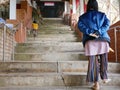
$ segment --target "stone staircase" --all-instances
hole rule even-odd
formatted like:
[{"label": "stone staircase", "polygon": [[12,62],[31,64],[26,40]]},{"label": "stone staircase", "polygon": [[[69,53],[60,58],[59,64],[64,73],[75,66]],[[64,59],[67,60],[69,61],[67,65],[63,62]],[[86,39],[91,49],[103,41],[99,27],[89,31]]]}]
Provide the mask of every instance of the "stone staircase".
[{"label": "stone staircase", "polygon": [[[70,27],[62,24],[62,19],[55,19],[47,20],[49,19],[44,19],[45,24],[40,26],[39,35],[34,39],[31,34],[27,39],[26,43],[20,44],[17,45],[15,49],[15,61],[13,62],[1,62],[0,65],[0,86],[42,86],[40,87],[49,86],[84,86],[86,85],[85,78],[86,80],[87,63],[88,65],[87,59],[84,55],[84,50],[81,43],[78,38],[74,31],[70,30]],[[120,74],[120,64],[118,63],[109,63],[108,72],[109,70],[109,77],[113,80],[109,83],[105,85],[111,86],[110,85],[116,86],[120,86],[120,78],[119,80]]]}]

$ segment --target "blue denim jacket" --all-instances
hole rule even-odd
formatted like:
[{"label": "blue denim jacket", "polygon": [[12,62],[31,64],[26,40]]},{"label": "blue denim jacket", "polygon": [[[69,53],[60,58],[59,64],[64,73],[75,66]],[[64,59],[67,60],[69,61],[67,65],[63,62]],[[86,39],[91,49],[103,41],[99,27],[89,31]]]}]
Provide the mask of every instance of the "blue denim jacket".
[{"label": "blue denim jacket", "polygon": [[[104,13],[97,11],[92,10],[90,11],[89,11],[85,13],[79,17],[78,26],[79,30],[83,33],[83,40],[82,38],[84,46],[86,42],[86,41],[94,39],[99,40],[105,40],[109,42],[110,42],[110,38],[107,32],[109,30],[110,22],[109,20]],[[92,33],[93,33],[96,32],[99,36],[99,38],[94,38],[90,36],[88,35]]]}]

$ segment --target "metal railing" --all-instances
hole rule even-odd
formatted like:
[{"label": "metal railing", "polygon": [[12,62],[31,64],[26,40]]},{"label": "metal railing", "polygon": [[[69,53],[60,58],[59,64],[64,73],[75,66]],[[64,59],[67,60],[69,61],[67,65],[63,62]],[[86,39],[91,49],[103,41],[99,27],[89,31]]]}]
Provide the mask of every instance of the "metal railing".
[{"label": "metal railing", "polygon": [[4,61],[2,62],[9,61],[14,61],[14,54],[15,40],[14,36],[17,29],[15,28],[19,25],[14,26],[16,27],[10,28],[5,24],[4,23],[0,23],[0,61]]},{"label": "metal railing", "polygon": [[114,37],[115,39],[114,44],[115,48],[114,46],[115,50],[115,62],[118,62],[118,47],[117,42],[118,44],[117,37],[117,33],[119,33],[120,31],[120,26],[115,26],[109,29],[110,30],[114,30]]}]

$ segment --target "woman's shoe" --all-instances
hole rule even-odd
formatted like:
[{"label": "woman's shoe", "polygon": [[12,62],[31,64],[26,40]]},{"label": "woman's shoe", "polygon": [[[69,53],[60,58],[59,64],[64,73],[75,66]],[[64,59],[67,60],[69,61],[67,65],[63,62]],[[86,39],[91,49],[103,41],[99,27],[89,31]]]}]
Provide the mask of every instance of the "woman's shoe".
[{"label": "woman's shoe", "polygon": [[107,83],[111,81],[111,79],[105,79],[104,78],[103,83]]},{"label": "woman's shoe", "polygon": [[92,89],[95,90],[99,90],[100,88],[100,86],[98,85],[93,85]]}]

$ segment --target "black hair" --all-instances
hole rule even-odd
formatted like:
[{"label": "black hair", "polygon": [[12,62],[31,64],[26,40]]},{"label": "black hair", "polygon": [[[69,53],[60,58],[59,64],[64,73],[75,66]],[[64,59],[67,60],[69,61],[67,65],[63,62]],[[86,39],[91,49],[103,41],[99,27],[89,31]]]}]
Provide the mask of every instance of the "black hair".
[{"label": "black hair", "polygon": [[33,23],[37,23],[34,19]]},{"label": "black hair", "polygon": [[94,10],[98,11],[98,2],[95,0],[89,0],[87,4],[87,11]]}]

